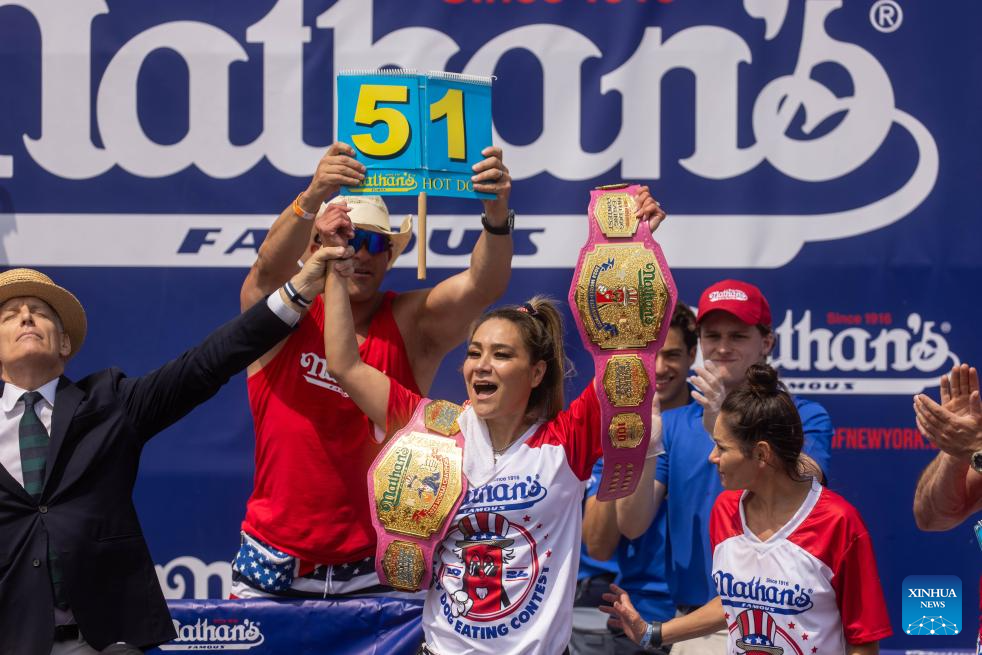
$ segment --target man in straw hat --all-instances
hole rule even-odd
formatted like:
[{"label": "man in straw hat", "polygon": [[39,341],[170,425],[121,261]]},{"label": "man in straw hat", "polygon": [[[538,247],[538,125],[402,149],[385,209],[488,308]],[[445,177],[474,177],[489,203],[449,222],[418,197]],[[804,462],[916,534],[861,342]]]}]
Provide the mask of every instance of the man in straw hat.
[{"label": "man in straw hat", "polygon": [[[371,522],[365,483],[368,468],[381,446],[382,429],[377,431],[328,375],[323,346],[322,298],[311,295],[312,309],[297,331],[248,368],[248,387],[256,434],[256,467],[254,487],[242,526],[242,545],[233,570],[232,597],[258,597],[284,594],[313,597],[381,589],[374,567],[375,535]],[[470,322],[504,293],[510,276],[512,249],[511,227],[514,215],[507,206],[512,181],[497,146],[481,151],[485,159],[473,167],[473,189],[496,196],[482,201],[484,230],[471,255],[470,268],[431,287],[400,294],[380,291],[384,277],[411,239],[412,222],[409,216],[393,231],[385,203],[378,196],[334,198],[342,186],[358,185],[366,173],[350,145],[337,143],[328,148],[308,186],[274,222],[241,289],[241,307],[246,310],[295,272],[297,263],[320,245],[317,232],[341,234],[355,250],[353,275],[348,278],[348,291],[364,360],[418,393],[428,391],[443,356],[462,341]],[[299,560],[294,580],[270,582],[253,574],[263,563],[291,556]],[[352,233],[337,230],[349,215],[354,228]]]},{"label": "man in straw hat", "polygon": [[288,335],[306,307],[293,298],[312,295],[322,288],[329,259],[352,255],[350,248],[332,247],[316,251],[284,287],[208,336],[201,344],[145,376],[130,378],[117,369],[105,369],[74,382],[63,375],[67,361],[82,347],[86,334],[86,314],[75,296],[38,271],[20,268],[0,273],[0,655],[92,654],[98,652],[133,653],[176,637],[131,498],[142,448],[146,441],[216,393],[228,379]]}]

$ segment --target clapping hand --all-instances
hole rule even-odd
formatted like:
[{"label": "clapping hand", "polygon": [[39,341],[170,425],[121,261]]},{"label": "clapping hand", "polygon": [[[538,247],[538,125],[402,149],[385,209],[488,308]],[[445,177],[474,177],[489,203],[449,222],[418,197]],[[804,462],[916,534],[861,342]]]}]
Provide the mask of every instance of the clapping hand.
[{"label": "clapping hand", "polygon": [[982,451],[982,404],[980,400],[978,371],[964,363],[953,368],[950,375],[943,376],[940,381],[941,405],[923,393],[914,397],[914,408],[918,430],[944,452],[959,460],[968,460],[974,452]]},{"label": "clapping hand", "polygon": [[712,360],[705,360],[705,367],[696,367],[695,375],[688,377],[688,382],[696,388],[690,394],[703,408],[703,427],[709,435],[713,434],[715,423],[726,395],[725,388],[719,373],[719,368]]}]

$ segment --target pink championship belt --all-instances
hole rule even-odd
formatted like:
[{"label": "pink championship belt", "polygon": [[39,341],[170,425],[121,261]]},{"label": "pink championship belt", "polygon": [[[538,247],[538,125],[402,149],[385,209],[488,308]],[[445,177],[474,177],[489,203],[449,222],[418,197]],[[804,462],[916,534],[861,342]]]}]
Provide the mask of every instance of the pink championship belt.
[{"label": "pink championship belt", "polygon": [[600,187],[590,192],[588,239],[581,251],[569,293],[569,303],[584,345],[594,358],[598,397],[601,405],[601,435],[604,463],[597,499],[605,502],[633,493],[643,467],[651,431],[651,410],[655,388],[655,365],[657,353],[667,336],[677,296],[676,288],[660,246],[653,239],[646,223],[636,216],[638,185],[619,184]]},{"label": "pink championship belt", "polygon": [[377,534],[376,569],[382,583],[403,591],[416,591],[429,587],[434,550],[444,537],[464,495],[466,480],[463,474],[463,437],[456,422],[463,408],[450,402],[424,399],[417,407],[409,423],[397,432],[372,463],[368,475],[368,484],[372,522]]}]

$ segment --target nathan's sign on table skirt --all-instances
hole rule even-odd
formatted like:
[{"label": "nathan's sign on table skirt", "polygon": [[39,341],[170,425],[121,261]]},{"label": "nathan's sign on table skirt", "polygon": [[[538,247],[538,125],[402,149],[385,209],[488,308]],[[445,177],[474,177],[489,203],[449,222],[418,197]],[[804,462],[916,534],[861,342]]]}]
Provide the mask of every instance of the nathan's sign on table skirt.
[{"label": "nathan's sign on table skirt", "polygon": [[422,601],[385,598],[354,598],[339,600],[316,600],[294,601],[244,600],[168,601],[178,638],[148,652],[159,655],[195,651],[246,651],[251,655],[268,655],[316,653],[331,653],[337,655],[351,655],[367,653],[414,654],[423,638],[420,620]]}]

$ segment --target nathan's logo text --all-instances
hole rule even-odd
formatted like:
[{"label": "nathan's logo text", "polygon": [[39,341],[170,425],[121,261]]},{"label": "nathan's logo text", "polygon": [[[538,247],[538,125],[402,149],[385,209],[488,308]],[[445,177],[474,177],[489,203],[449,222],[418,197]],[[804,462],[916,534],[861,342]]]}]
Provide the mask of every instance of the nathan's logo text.
[{"label": "nathan's logo text", "polygon": [[462,505],[474,509],[478,508],[489,511],[503,511],[507,509],[523,509],[531,507],[546,497],[548,491],[539,481],[539,474],[518,479],[517,475],[507,480],[497,479],[488,484],[480,487],[468,489]]},{"label": "nathan's logo text", "polygon": [[173,619],[173,625],[178,637],[174,640],[158,647],[162,650],[249,650],[262,644],[265,638],[260,628],[260,623],[247,618],[240,621],[237,620],[198,618],[195,623],[184,623],[178,619]]},{"label": "nathan's logo text", "polygon": [[763,580],[755,576],[747,580],[739,580],[731,573],[718,570],[713,573],[713,579],[719,595],[728,603],[738,608],[758,609],[777,614],[798,614],[811,608],[813,604],[811,597],[812,590],[804,588],[800,585],[781,580]]},{"label": "nathan's logo text", "polygon": [[748,301],[748,296],[744,291],[739,289],[724,289],[711,292],[709,295],[709,301],[714,303],[727,300]]},{"label": "nathan's logo text", "polygon": [[[787,310],[781,324],[775,329],[776,343],[772,364],[787,373],[782,378],[792,391],[798,393],[851,394],[914,394],[937,384],[938,377],[952,366],[960,363],[960,359],[950,348],[945,335],[951,328],[949,324],[928,320],[915,312],[909,314],[902,326],[884,327],[881,318],[893,316],[886,313],[868,314],[877,317],[873,328],[857,325],[858,321],[834,320],[835,329],[813,326],[812,310],[807,310],[797,319],[791,310]],[[800,377],[797,372],[837,373],[836,376]],[[849,316],[830,313],[825,316],[845,317]],[[850,326],[843,328],[836,327],[844,323]],[[842,373],[859,374],[846,377]]]},{"label": "nathan's logo text", "polygon": [[300,365],[307,370],[303,376],[308,383],[336,392],[344,397],[349,397],[338,384],[336,379],[329,375],[326,358],[311,352],[305,352],[300,357]]}]

